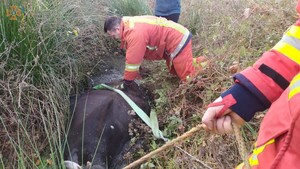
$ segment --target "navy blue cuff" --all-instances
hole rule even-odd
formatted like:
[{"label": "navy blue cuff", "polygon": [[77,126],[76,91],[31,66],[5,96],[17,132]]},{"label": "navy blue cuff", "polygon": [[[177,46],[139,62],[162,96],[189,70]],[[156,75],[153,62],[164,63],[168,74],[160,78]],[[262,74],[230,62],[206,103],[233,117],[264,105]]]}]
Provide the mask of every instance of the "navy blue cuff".
[{"label": "navy blue cuff", "polygon": [[250,121],[255,114],[256,112],[265,110],[265,107],[261,104],[259,99],[254,96],[251,92],[241,85],[237,83],[229,89],[223,93],[221,95],[222,98],[230,94],[234,97],[237,102],[237,103],[231,106],[230,109],[235,112],[242,118],[246,121]]},{"label": "navy blue cuff", "polygon": [[270,107],[271,105],[271,103],[261,91],[250,81],[243,75],[243,74],[239,73],[234,76],[234,79],[239,81],[239,84],[243,86],[245,90],[247,90],[249,92],[259,100],[261,104],[263,104],[265,108],[264,110]]}]

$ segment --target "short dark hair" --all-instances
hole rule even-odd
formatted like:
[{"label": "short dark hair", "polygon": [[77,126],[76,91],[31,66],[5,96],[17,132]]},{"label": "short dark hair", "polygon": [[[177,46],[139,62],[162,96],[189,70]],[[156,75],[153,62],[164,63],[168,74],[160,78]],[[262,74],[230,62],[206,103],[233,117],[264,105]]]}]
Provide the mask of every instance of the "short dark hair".
[{"label": "short dark hair", "polygon": [[104,28],[104,32],[105,32],[109,31],[113,29],[118,25],[121,23],[121,17],[113,16],[111,17],[109,17],[105,19]]}]

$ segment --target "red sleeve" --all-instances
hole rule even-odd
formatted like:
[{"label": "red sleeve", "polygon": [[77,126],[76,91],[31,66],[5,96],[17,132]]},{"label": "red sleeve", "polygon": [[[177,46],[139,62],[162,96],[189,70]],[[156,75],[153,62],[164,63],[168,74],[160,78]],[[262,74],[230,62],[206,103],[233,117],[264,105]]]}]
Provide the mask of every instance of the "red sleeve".
[{"label": "red sleeve", "polygon": [[126,55],[126,59],[124,75],[124,79],[129,80],[134,80],[138,75],[139,68],[143,60],[145,54],[146,48],[146,43],[145,36],[147,36],[140,31],[134,29],[129,31],[127,37],[125,40],[127,44]]},{"label": "red sleeve", "polygon": [[237,102],[236,104],[230,107],[233,111],[240,115],[244,120],[249,121],[257,111],[262,111],[270,107],[273,102],[278,99],[283,92],[289,85],[294,76],[300,72],[300,30],[299,21],[297,21],[295,25],[291,26],[285,33],[280,41],[269,51],[264,53],[262,57],[252,66],[235,75],[234,77],[236,84],[231,88],[222,94],[222,98],[229,94],[233,95]]},{"label": "red sleeve", "polygon": [[[266,52],[252,67],[248,68],[241,72],[241,73],[251,84],[255,88],[260,91],[262,95],[264,95],[269,102],[274,102],[288,86],[293,77],[299,72],[300,68],[298,64],[279,52],[273,49],[273,50]],[[236,76],[239,81],[237,81],[247,87],[247,83],[243,83],[244,81]],[[250,92],[252,88],[249,86]],[[257,97],[261,97],[258,94]]]}]

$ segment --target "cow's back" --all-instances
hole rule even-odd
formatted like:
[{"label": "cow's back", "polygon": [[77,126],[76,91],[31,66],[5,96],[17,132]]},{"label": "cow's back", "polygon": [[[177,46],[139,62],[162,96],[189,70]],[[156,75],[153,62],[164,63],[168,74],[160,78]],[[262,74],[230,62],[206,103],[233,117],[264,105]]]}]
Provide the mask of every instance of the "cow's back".
[{"label": "cow's back", "polygon": [[[68,136],[68,145],[65,152],[65,159],[73,161],[79,164],[85,163],[89,161],[102,166],[106,166],[106,160],[110,162],[122,151],[123,147],[130,139],[128,132],[128,125],[132,118],[128,112],[132,109],[122,97],[118,93],[108,90],[92,90],[87,92],[78,98],[75,107]],[[149,115],[150,107],[144,94],[139,90],[128,90],[124,92],[141,108]]]}]

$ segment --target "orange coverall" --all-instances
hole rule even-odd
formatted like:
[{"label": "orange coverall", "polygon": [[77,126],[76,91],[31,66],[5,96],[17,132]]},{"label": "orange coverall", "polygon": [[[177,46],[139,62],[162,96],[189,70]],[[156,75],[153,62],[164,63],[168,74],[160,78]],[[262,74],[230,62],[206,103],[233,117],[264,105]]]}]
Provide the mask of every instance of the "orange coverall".
[{"label": "orange coverall", "polygon": [[[252,169],[299,169],[300,165],[300,149],[298,144],[300,140],[300,73],[292,80],[290,85],[272,105],[263,120],[261,124],[258,138],[254,149],[252,153],[249,157],[249,163]],[[240,169],[244,168],[244,162],[235,168]]]},{"label": "orange coverall", "polygon": [[[298,19],[295,24],[290,27],[284,34],[281,40],[269,51],[265,52],[261,58],[252,66],[235,75],[235,85],[221,95],[223,99],[230,98],[235,100],[234,104],[229,107],[246,121],[250,120],[256,112],[269,108],[261,124],[257,141],[254,149],[248,160],[252,169],[300,169],[300,148],[298,144],[300,141],[300,56],[300,19]],[[300,14],[300,0],[298,0],[297,10]],[[244,168],[244,164],[240,164],[237,168]],[[230,95],[234,97],[225,97]]]},{"label": "orange coverall", "polygon": [[171,74],[177,75],[182,81],[185,81],[187,76],[192,76],[196,74],[195,68],[193,65],[193,58],[192,51],[191,34],[186,28],[181,25],[161,17],[149,16],[136,16],[132,17],[123,17],[120,26],[121,48],[126,48],[126,62],[124,74],[124,80],[134,80],[138,75],[139,68],[143,60],[165,60]]}]

